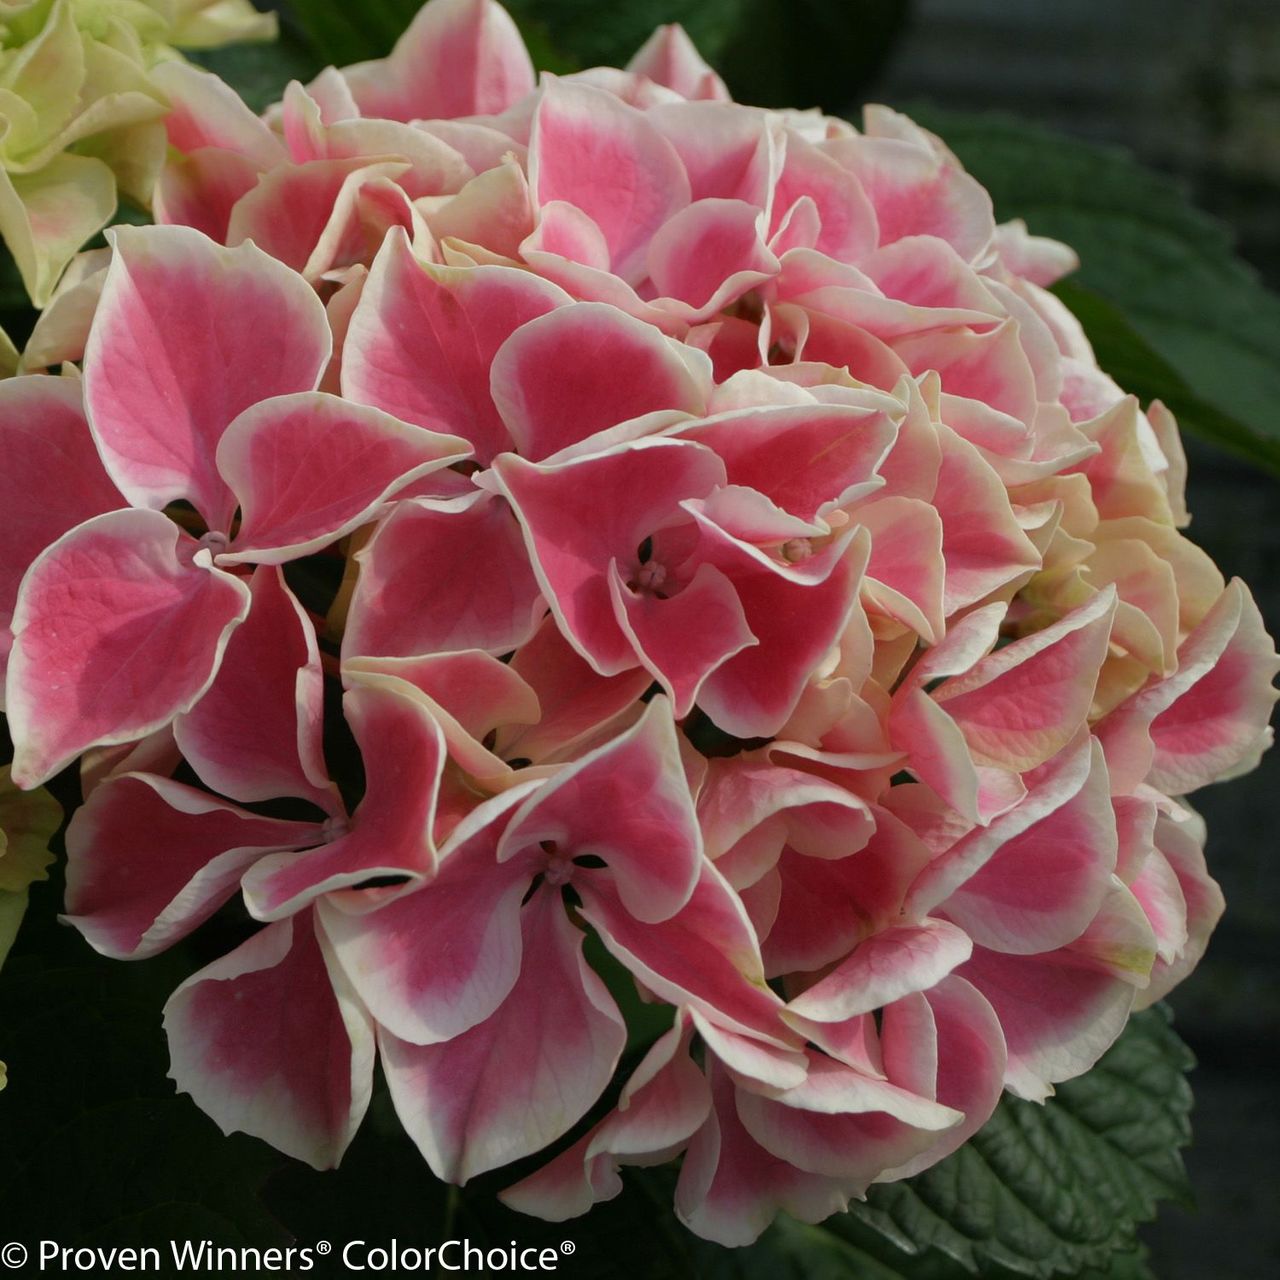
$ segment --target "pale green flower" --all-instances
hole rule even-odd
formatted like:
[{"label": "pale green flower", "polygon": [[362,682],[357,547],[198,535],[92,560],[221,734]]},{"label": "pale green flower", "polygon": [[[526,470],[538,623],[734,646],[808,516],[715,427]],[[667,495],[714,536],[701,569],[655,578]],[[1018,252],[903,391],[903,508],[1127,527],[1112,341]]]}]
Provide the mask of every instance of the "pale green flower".
[{"label": "pale green flower", "polygon": [[[11,783],[9,767],[0,768],[0,966],[5,961],[27,907],[29,885],[47,877],[47,868],[53,860],[48,845],[61,823],[62,813],[60,805],[45,788],[22,792]],[[5,1064],[0,1061],[0,1090],[4,1087],[6,1076]]]},{"label": "pale green flower", "polygon": [[178,56],[178,48],[208,48],[238,40],[270,38],[276,32],[274,15],[258,13],[247,0],[0,0],[0,233],[12,253],[34,305],[44,307],[69,259],[114,216],[118,190],[145,207],[165,155],[164,117],[169,103],[149,75],[156,62]]}]

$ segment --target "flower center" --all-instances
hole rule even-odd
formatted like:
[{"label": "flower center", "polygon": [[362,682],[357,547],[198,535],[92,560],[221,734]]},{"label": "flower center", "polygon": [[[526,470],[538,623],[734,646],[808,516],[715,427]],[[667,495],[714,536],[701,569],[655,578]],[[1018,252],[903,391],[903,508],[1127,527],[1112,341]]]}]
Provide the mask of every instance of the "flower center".
[{"label": "flower center", "polygon": [[226,533],[218,531],[209,531],[200,536],[199,542],[201,547],[208,548],[214,556],[227,549],[230,539]]},{"label": "flower center", "polygon": [[783,543],[780,549],[780,553],[783,559],[790,563],[796,563],[808,559],[815,553],[811,540],[806,537],[791,538]]}]

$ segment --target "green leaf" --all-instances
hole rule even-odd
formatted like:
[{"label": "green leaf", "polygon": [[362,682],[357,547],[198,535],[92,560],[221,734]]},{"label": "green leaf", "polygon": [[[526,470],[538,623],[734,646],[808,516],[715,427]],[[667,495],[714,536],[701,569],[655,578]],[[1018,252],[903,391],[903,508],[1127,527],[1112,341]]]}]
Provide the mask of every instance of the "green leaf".
[{"label": "green leaf", "polygon": [[999,218],[1023,217],[1033,233],[1060,238],[1078,251],[1083,266],[1062,293],[1098,344],[1101,365],[1126,387],[1148,398],[1160,395],[1177,414],[1181,405],[1187,428],[1280,474],[1280,301],[1234,253],[1227,228],[1193,207],[1176,183],[1135,163],[1125,152],[1068,138],[1003,117],[963,115],[924,107],[910,109],[915,118],[942,136],[969,171],[991,191]]},{"label": "green leaf", "polygon": [[[1187,1200],[1190,1194],[1179,1150],[1189,1141],[1191,1093],[1183,1073],[1193,1065],[1192,1056],[1173,1031],[1163,1007],[1135,1015],[1123,1036],[1090,1073],[1060,1086],[1055,1097],[1042,1106],[1006,1096],[990,1122],[953,1156],[908,1182],[878,1186],[844,1218],[829,1221],[831,1230],[866,1247],[868,1228],[896,1247],[913,1250],[934,1268],[918,1274],[1038,1277],[1072,1276],[1091,1268],[1107,1274],[1119,1254],[1135,1255],[1116,1276],[1140,1275],[1134,1226],[1153,1217],[1161,1199]],[[938,1270],[939,1257],[952,1261],[952,1267]]]}]

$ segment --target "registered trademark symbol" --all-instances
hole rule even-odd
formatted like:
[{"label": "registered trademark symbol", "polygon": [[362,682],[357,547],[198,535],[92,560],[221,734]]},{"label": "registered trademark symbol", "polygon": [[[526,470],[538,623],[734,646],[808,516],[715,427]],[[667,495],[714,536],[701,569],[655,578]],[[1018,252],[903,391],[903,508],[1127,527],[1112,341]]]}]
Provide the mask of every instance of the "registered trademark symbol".
[{"label": "registered trademark symbol", "polygon": [[333,1246],[328,1240],[320,1240],[315,1247],[317,1253],[322,1256],[330,1254]]},{"label": "registered trademark symbol", "polygon": [[565,1240],[559,1247],[561,1254],[566,1256],[571,1255],[576,1251],[576,1244],[571,1240]]}]

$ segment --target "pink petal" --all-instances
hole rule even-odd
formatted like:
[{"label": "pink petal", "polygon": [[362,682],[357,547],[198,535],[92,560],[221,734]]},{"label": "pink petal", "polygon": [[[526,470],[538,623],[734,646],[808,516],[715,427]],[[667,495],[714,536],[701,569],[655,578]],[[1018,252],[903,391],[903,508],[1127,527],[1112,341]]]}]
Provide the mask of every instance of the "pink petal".
[{"label": "pink petal", "polygon": [[336,1166],[359,1125],[371,1095],[374,1047],[369,1019],[328,964],[308,913],[264,928],[233,952],[193,975],[176,990],[164,1009],[172,1061],[170,1075],[225,1132],[243,1131],[262,1138],[286,1153],[321,1169]]},{"label": "pink petal", "polygon": [[260,567],[250,580],[251,606],[246,621],[231,634],[216,678],[198,702],[175,720],[174,733],[180,750],[207,784],[223,794],[246,803],[286,796],[304,797],[333,813],[338,805],[335,791],[328,779],[322,751],[323,675],[314,627],[275,567]]},{"label": "pink petal", "polygon": [[700,519],[704,556],[730,579],[741,600],[748,626],[760,643],[733,656],[709,676],[700,695],[700,704],[717,726],[738,737],[772,736],[781,728],[798,704],[803,688],[841,634],[854,607],[870,544],[867,534],[853,530],[794,567],[775,562],[707,520]]},{"label": "pink petal", "polygon": [[516,987],[493,1015],[470,1030],[442,1044],[414,1046],[384,1032],[380,1038],[384,1066],[395,1107],[405,1127],[438,1177],[456,1184],[542,1149],[569,1129],[587,1111],[607,1085],[625,1043],[625,1026],[610,995],[582,956],[582,936],[569,921],[557,892],[541,891],[521,912],[525,953]]},{"label": "pink petal", "polygon": [[260,177],[260,170],[254,160],[239,152],[212,147],[204,147],[186,155],[172,153],[157,182],[153,198],[154,217],[157,224],[190,226],[220,243],[228,243],[228,230],[236,203],[256,186]]},{"label": "pink petal", "polygon": [[521,968],[520,909],[532,878],[524,861],[501,867],[495,859],[496,843],[512,807],[508,796],[488,803],[495,816],[443,855],[437,876],[375,908],[354,898],[329,899],[321,905],[321,918],[336,957],[375,1019],[392,1035],[411,1044],[435,1044],[453,1039],[488,1019],[511,992]]},{"label": "pink petal", "polygon": [[[213,530],[226,533],[235,501],[215,468],[214,453],[223,431],[243,409],[271,396],[315,388],[329,356],[330,335],[323,307],[307,283],[252,245],[226,250],[186,227],[119,228],[114,234],[114,255],[88,344],[85,362],[85,395],[90,422],[109,472],[132,504],[160,508],[177,498],[190,499]],[[263,334],[272,334],[271,359],[262,359]]]},{"label": "pink petal", "polygon": [[684,498],[702,496],[724,479],[723,467],[712,452],[692,443],[653,439],[633,442],[600,454],[556,464],[531,465],[510,454],[498,459],[491,473],[519,516],[532,562],[552,610],[567,639],[601,675],[614,675],[636,665],[635,653],[615,618],[608,578],[609,562],[616,561],[625,578],[638,568],[640,543],[680,517],[679,505]]},{"label": "pink petal", "polygon": [[323,846],[296,854],[278,854],[260,861],[244,878],[245,900],[252,914],[267,921],[292,914],[320,895],[382,876],[418,876],[433,873],[437,859],[433,826],[446,752],[443,737],[424,700],[405,682],[366,674],[343,698],[343,712],[362,753],[366,790],[350,821],[349,831]]},{"label": "pink petal", "polygon": [[781,1210],[804,1222],[815,1223],[847,1208],[850,1195],[834,1180],[807,1173],[769,1153],[749,1134],[739,1117],[736,1098],[741,1095],[725,1071],[713,1067],[710,1072],[714,1111],[694,1137],[683,1162],[676,1192],[676,1211],[682,1222],[700,1236],[731,1248],[750,1244],[768,1227]]},{"label": "pink petal", "polygon": [[400,502],[359,555],[361,568],[343,642],[344,657],[365,655],[404,656],[475,649],[502,655],[521,646],[533,632],[544,609],[518,526],[507,504],[489,494],[474,490],[462,498],[443,501],[417,499]]},{"label": "pink petal", "polygon": [[627,64],[627,70],[644,76],[692,100],[729,100],[729,93],[722,80],[700,55],[689,36],[679,24],[660,25]]},{"label": "pink petal", "polygon": [[[7,631],[23,573],[40,552],[82,521],[120,507],[121,496],[103,469],[81,408],[81,389],[76,379],[27,376],[0,381],[0,449],[6,461],[0,473],[0,544],[5,548],[0,564],[0,635]],[[7,637],[0,644],[0,659],[8,650]]]},{"label": "pink petal", "polygon": [[651,239],[647,259],[648,274],[657,293],[692,307],[699,318],[711,318],[753,288],[760,286],[779,271],[779,261],[762,239],[762,218],[759,209],[744,201],[709,198],[694,202],[670,218]]},{"label": "pink petal", "polygon": [[975,664],[969,671],[944,682],[932,693],[935,700],[958,723],[975,760],[1021,772],[1036,767],[1057,753],[1074,737],[1089,715],[1098,673],[1105,659],[1115,610],[1115,593],[1105,589],[1052,625],[1009,644]]},{"label": "pink petal", "polygon": [[158,511],[115,511],[91,519],[67,533],[36,559],[22,585],[13,619],[14,644],[7,674],[8,715],[15,745],[14,779],[30,787],[53,775],[90,746],[139,740],[193,705],[212,682],[232,630],[247,616],[251,593],[242,581],[213,567],[207,554]]},{"label": "pink petal", "polygon": [[969,957],[973,946],[963,930],[942,920],[926,919],[917,924],[886,928],[860,943],[843,963],[787,1006],[791,1012],[803,1017],[826,1022],[839,1022],[872,1011],[913,992],[928,990]]},{"label": "pink petal", "polygon": [[281,822],[251,814],[190,787],[148,774],[125,774],[102,782],[76,812],[67,833],[67,917],[98,952],[119,958],[140,958],[156,954],[191,932],[235,893],[243,870],[269,851],[313,843],[320,829],[311,823]]},{"label": "pink petal", "polygon": [[465,441],[406,424],[376,409],[354,404],[317,391],[273,398],[250,407],[229,425],[217,448],[218,469],[238,498],[242,521],[229,551],[219,556],[219,563],[279,563],[315,552],[371,519],[391,496],[414,481],[465,457],[470,449]]},{"label": "pink petal", "polygon": [[859,179],[820,148],[790,132],[787,141],[785,164],[774,193],[772,232],[778,230],[784,216],[800,198],[807,197],[814,202],[820,227],[817,240],[811,247],[839,261],[854,262],[875,248],[877,240],[877,217]]},{"label": "pink petal", "polygon": [[707,1119],[711,1098],[702,1072],[688,1055],[693,1026],[684,1018],[652,1046],[624,1087],[617,1107],[582,1139],[538,1171],[500,1193],[499,1198],[513,1210],[560,1222],[586,1212],[593,1204],[614,1198],[624,1187],[617,1173],[621,1164],[649,1164],[679,1149]]},{"label": "pink petal", "polygon": [[813,404],[780,406],[732,411],[682,429],[679,437],[698,441],[714,450],[724,462],[729,483],[755,489],[801,520],[813,521],[828,507],[840,505],[876,485],[875,471],[895,439],[896,425],[883,410],[850,406]]},{"label": "pink petal", "polygon": [[492,396],[520,454],[536,461],[622,422],[664,409],[696,414],[704,413],[710,378],[697,378],[678,347],[650,326],[602,303],[575,303],[534,319],[515,331],[494,356],[490,374]]},{"label": "pink petal", "polygon": [[420,426],[459,435],[472,442],[478,461],[486,465],[495,454],[509,448],[509,435],[490,396],[490,368],[496,351],[518,327],[568,301],[567,294],[529,272],[503,267],[452,268],[430,267],[417,261],[404,234],[391,232],[379,253],[352,319],[344,349],[342,383],[344,395]]},{"label": "pink petal", "polygon": [[420,10],[387,59],[347,68],[343,73],[363,115],[404,121],[501,113],[534,88],[534,71],[517,27],[504,8],[492,0],[432,0]]},{"label": "pink petal", "polygon": [[541,714],[537,722],[526,727],[507,726],[499,729],[494,749],[506,759],[525,758],[536,763],[580,755],[583,743],[603,736],[636,706],[653,679],[648,671],[640,667],[608,679],[597,674],[569,644],[549,615],[531,638],[517,650],[509,665],[536,693]]},{"label": "pink petal", "polygon": [[761,1036],[775,1043],[790,1044],[790,1035],[779,1019],[782,1003],[765,984],[758,943],[741,901],[710,862],[704,862],[692,898],[675,916],[658,924],[639,922],[603,877],[593,877],[581,913],[597,930],[606,948],[650,991],[670,1004],[688,1004],[725,1029]]},{"label": "pink petal", "polygon": [[581,210],[599,227],[609,247],[611,271],[629,283],[636,283],[644,273],[648,244],[654,233],[670,216],[689,202],[689,182],[676,151],[641,113],[603,91],[554,79],[545,86],[534,119],[529,158],[530,186],[539,205],[561,200]]},{"label": "pink petal", "polygon": [[933,1096],[942,1104],[964,1113],[964,1121],[937,1138],[925,1151],[885,1174],[884,1181],[911,1177],[957,1149],[986,1123],[1001,1098],[1008,1054],[1000,1024],[987,999],[963,978],[951,975],[923,994],[888,1007],[883,1014],[882,1040],[886,1069],[895,1076],[895,1060],[912,1046],[900,1043],[909,1033],[909,1021],[901,1016],[902,1007],[912,1001],[927,1004],[931,1017],[932,1033],[936,1040],[936,1077]]},{"label": "pink petal", "polygon": [[515,814],[498,847],[498,861],[506,861],[522,851],[553,841],[560,856],[571,859],[586,856],[602,858],[624,908],[639,921],[650,924],[668,920],[691,899],[703,862],[701,835],[683,768],[670,701],[657,696],[649,702],[639,721],[612,741],[570,765],[537,790]]},{"label": "pink petal", "polygon": [[757,642],[746,623],[742,606],[730,581],[709,563],[700,565],[691,581],[673,597],[663,597],[652,593],[634,591],[624,583],[614,563],[610,568],[609,583],[616,620],[642,665],[660,683],[673,702],[676,716],[682,718],[691,711],[705,680],[730,657]]},{"label": "pink petal", "polygon": [[171,147],[187,156],[202,149],[215,149],[243,156],[261,170],[268,169],[286,160],[285,148],[266,123],[251,111],[232,87],[217,76],[181,59],[163,59],[150,72],[153,81],[169,98],[170,110],[164,121]]}]

